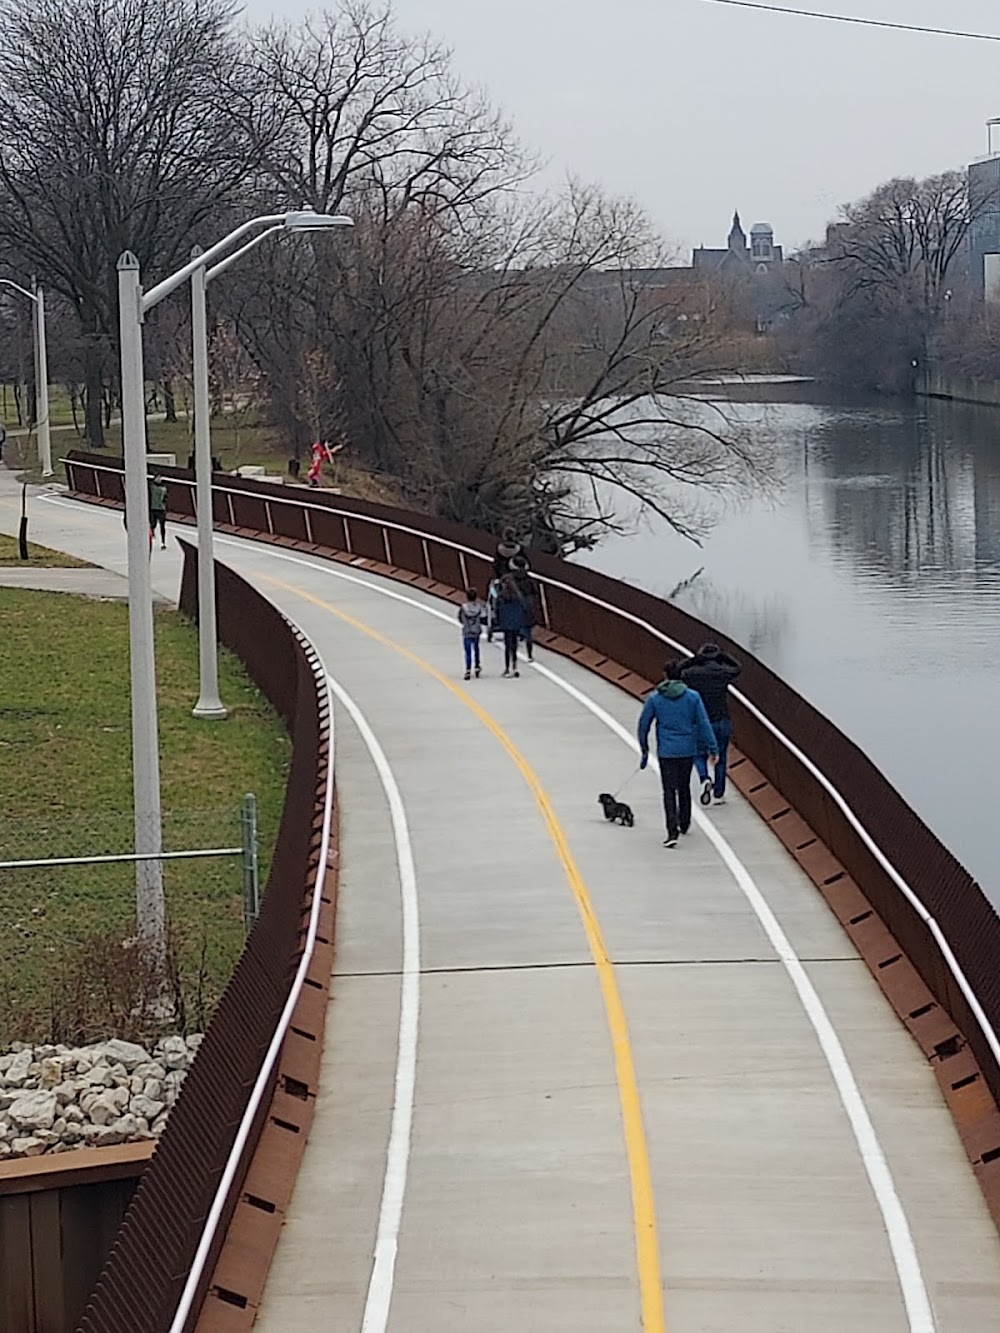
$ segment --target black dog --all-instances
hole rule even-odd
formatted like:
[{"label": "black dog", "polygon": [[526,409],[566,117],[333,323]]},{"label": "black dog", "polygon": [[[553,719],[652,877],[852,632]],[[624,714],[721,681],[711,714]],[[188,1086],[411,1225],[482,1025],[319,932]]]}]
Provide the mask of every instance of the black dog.
[{"label": "black dog", "polygon": [[618,821],[624,826],[630,827],[634,826],[634,816],[630,806],[617,800],[614,796],[604,792],[597,799],[603,808],[605,817],[610,822]]}]

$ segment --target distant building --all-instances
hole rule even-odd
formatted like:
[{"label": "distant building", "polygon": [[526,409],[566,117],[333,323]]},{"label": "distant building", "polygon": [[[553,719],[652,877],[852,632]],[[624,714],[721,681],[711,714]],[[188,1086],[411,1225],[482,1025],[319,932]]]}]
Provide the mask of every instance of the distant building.
[{"label": "distant building", "polygon": [[754,223],[751,228],[749,241],[743,229],[738,212],[735,212],[725,249],[711,249],[701,246],[692,251],[692,268],[696,270],[720,272],[755,272],[759,274],[771,273],[783,265],[783,248],[774,242],[774,231],[770,224],[763,222]]},{"label": "distant building", "polygon": [[[974,289],[981,297],[987,295],[987,287],[996,288],[994,273],[1000,263],[1000,152],[994,151],[994,130],[1000,126],[1000,120],[987,122],[989,154],[968,165],[969,200],[972,217],[969,234],[969,274]],[[988,294],[995,300],[998,293],[993,289]],[[987,273],[992,280],[988,282]]]}]

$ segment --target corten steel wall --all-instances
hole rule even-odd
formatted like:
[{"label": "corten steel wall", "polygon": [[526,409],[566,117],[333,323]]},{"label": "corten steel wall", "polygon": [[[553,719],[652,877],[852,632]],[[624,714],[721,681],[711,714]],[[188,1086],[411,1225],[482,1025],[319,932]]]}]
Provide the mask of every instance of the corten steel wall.
[{"label": "corten steel wall", "polygon": [[[231,571],[218,566],[219,638],[241,658],[254,680],[275,706],[292,732],[293,754],[283,813],[261,912],[214,1016],[154,1156],[143,1177],[95,1291],[78,1327],[80,1333],[161,1333],[169,1328],[216,1190],[288,993],[299,954],[303,916],[318,872],[317,858],[330,739],[328,705],[318,664],[307,645],[271,604]],[[181,605],[191,613],[196,605],[197,553],[186,543]],[[217,1230],[216,1252],[204,1267],[206,1287],[229,1220],[226,1216]],[[259,1133],[259,1124],[244,1153],[244,1174]],[[240,1174],[228,1196],[234,1208],[243,1178]],[[265,1118],[269,1098],[263,1099],[260,1120]]]},{"label": "corten steel wall", "polygon": [[[627,619],[633,616],[691,650],[709,638],[738,655],[745,665],[739,690],[817,767],[848,804],[858,822],[940,926],[994,1031],[1000,1030],[1000,918],[973,879],[912,810],[864,753],[825,717],[758,660],[723,635],[669,603],[602,574],[543,555],[533,555],[534,570],[566,588],[543,585],[543,622],[549,629],[590,648],[648,680],[658,680],[670,651],[650,630]],[[219,522],[237,530],[366,556],[436,580],[450,588],[485,586],[495,541],[482,532],[415,513],[328,494],[216,474],[213,512]],[[734,731],[737,745],[815,831],[859,885],[937,999],[968,1038],[996,1099],[1000,1100],[1000,1068],[928,927],[828,792],[785,743],[734,700]],[[68,463],[72,487],[83,494],[121,499],[121,477],[95,468],[121,467],[120,460],[73,452]],[[191,474],[179,469],[161,469],[174,480],[168,489],[171,510],[179,515],[192,515]],[[462,554],[441,543],[448,541],[482,554]],[[577,594],[587,594],[610,605],[601,608]],[[416,534],[393,531],[389,524],[415,529]]]}]

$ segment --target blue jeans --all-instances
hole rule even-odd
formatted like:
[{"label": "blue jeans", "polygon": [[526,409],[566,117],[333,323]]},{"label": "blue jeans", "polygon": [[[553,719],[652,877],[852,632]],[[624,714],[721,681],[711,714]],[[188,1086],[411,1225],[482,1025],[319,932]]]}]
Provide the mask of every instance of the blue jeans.
[{"label": "blue jeans", "polygon": [[463,637],[463,640],[466,670],[471,670],[474,662],[476,668],[480,668],[480,640],[478,636],[474,637]]},{"label": "blue jeans", "polygon": [[[725,718],[711,723],[716,740],[716,752],[718,756],[714,776],[713,793],[715,797],[721,797],[725,794],[727,766],[727,754],[732,732],[731,719]],[[696,755],[695,764],[700,782],[704,783],[709,778],[707,758],[705,755]]]}]

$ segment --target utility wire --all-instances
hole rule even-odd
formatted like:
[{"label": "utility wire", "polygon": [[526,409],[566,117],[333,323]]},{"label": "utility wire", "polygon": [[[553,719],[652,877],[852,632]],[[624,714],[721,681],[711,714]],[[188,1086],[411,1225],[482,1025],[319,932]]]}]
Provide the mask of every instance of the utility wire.
[{"label": "utility wire", "polygon": [[881,20],[869,19],[847,15],[785,7],[779,5],[763,3],[758,0],[705,0],[705,2],[782,14],[814,18],[860,26],[865,26],[974,40],[1000,42],[1000,34],[991,34],[941,28]]}]

